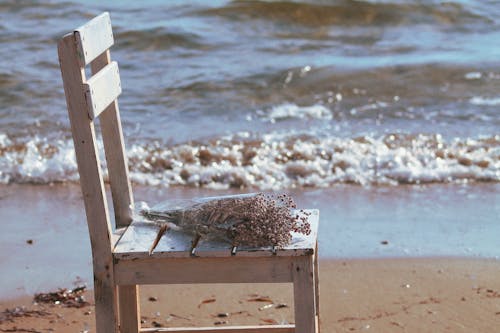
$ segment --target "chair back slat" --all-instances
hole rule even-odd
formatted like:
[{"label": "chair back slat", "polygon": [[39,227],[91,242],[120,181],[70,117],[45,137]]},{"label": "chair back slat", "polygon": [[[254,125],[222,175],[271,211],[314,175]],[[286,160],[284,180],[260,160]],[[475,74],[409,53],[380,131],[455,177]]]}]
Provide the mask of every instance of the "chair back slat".
[{"label": "chair back slat", "polygon": [[[101,113],[99,117],[105,152],[108,169],[108,173],[112,197],[115,216],[115,224],[117,228],[126,226],[130,224],[132,220],[133,205],[134,205],[132,190],[129,177],[128,163],[125,151],[120,115],[117,100],[116,100],[108,106],[105,111]],[[110,52],[107,50],[91,62],[92,73],[97,74],[110,63]]]},{"label": "chair back slat", "polygon": [[84,83],[85,94],[87,98],[88,112],[90,119],[95,119],[103,111],[120,95],[122,90],[121,87],[119,72],[117,63],[114,61],[108,64]]},{"label": "chair back slat", "polygon": [[58,43],[58,52],[66,99],[80,178],[80,182],[85,205],[88,225],[92,246],[94,261],[102,262],[100,266],[111,265],[107,262],[111,254],[111,244],[110,240],[111,228],[100,160],[97,148],[94,125],[87,113],[87,103],[83,87],[85,76],[84,68],[79,65],[77,57],[75,35],[69,33]]},{"label": "chair back slat", "polygon": [[108,49],[114,44],[114,40],[112,32],[111,20],[108,12],[105,12],[75,30],[75,34],[77,42],[78,58],[81,67],[89,64],[97,57]]},{"label": "chair back slat", "polygon": [[[121,92],[121,86],[117,62],[111,62],[109,48],[113,44],[110,18],[108,13],[104,13],[89,22],[63,38],[59,44],[59,53],[61,68],[72,129],[82,189],[84,195],[91,238],[93,234],[107,235],[111,238],[112,232],[101,167],[93,122],[99,116],[100,125],[104,146],[114,210],[116,228],[129,225],[132,221],[133,199],[125,150],[117,98]],[[84,144],[93,146],[92,151],[84,152],[77,146]],[[92,75],[87,81],[85,70],[86,64],[90,64]],[[89,131],[82,140],[77,128],[82,128]],[[96,214],[102,217],[98,219],[94,218]],[[108,239],[107,245],[113,246]],[[95,200],[100,201],[97,205]]]}]

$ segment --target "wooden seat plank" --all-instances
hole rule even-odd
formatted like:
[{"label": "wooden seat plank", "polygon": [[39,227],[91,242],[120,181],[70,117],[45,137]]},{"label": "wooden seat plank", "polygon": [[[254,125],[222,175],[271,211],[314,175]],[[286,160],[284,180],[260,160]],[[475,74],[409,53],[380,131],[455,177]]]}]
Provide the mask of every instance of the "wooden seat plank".
[{"label": "wooden seat plank", "polygon": [[[181,231],[170,229],[162,235],[158,243],[151,253],[149,251],[156,238],[160,227],[153,223],[135,221],[131,224],[119,241],[114,251],[115,257],[122,259],[147,258],[147,257],[162,258],[166,257],[181,258],[192,256],[191,249],[192,247],[193,235],[185,233]],[[306,255],[314,253],[316,245],[316,239],[318,230],[319,212],[316,210],[305,210],[305,214],[309,214],[308,219],[311,226],[311,233],[307,235],[296,233],[292,233],[292,240],[290,244],[283,248],[263,247],[237,247],[235,253],[232,253],[232,244],[221,240],[207,239],[200,239],[193,256],[202,257],[215,257],[219,258],[233,256],[231,255],[246,257],[261,257],[277,255],[280,256],[295,256]]]},{"label": "wooden seat plank", "polygon": [[150,248],[156,238],[161,227],[152,223],[136,222],[132,222],[117,243],[113,252],[115,258],[126,259],[132,259],[145,258],[149,257]]},{"label": "wooden seat plank", "polygon": [[219,257],[219,258],[232,256],[231,251],[233,247],[232,244],[226,241],[217,239],[212,239],[208,238],[208,239],[201,238],[199,242],[195,252],[194,251],[194,256],[201,257]]},{"label": "wooden seat plank", "polygon": [[193,235],[188,234],[174,229],[169,229],[161,238],[151,255],[153,257],[189,257],[192,245]]}]

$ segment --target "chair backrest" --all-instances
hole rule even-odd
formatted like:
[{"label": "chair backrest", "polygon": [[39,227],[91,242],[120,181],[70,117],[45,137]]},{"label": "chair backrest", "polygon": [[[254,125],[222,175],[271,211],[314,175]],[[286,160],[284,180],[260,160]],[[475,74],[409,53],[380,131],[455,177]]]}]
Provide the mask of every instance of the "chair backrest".
[{"label": "chair backrest", "polygon": [[[107,165],[115,216],[115,227],[127,226],[132,221],[133,200],[129,176],[117,99],[121,91],[120,80],[117,63],[111,62],[109,49],[114,43],[109,13],[105,12],[61,39],[58,45],[58,51],[60,64],[77,161],[93,252],[110,251],[113,244],[111,226],[94,125],[94,121],[99,118]],[[92,76],[86,79],[85,67],[90,64]]]}]

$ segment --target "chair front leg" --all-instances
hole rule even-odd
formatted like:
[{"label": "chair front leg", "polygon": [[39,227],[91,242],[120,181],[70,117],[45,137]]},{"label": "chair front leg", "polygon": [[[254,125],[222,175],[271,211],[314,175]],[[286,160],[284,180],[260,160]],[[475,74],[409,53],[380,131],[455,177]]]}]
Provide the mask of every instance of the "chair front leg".
[{"label": "chair front leg", "polygon": [[295,258],[292,267],[294,296],[295,328],[295,333],[317,333],[316,308],[316,298],[315,294],[316,292],[314,274],[314,264],[313,255],[303,256]]},{"label": "chair front leg", "polygon": [[110,279],[99,279],[95,276],[94,281],[95,316],[96,320],[96,333],[118,333],[118,324],[117,297],[116,288]]},{"label": "chair front leg", "polygon": [[139,291],[139,287],[136,285],[124,285],[118,287],[118,293],[120,320],[120,333],[138,333],[140,330],[140,314]]},{"label": "chair front leg", "polygon": [[316,243],[316,247],[314,255],[314,277],[315,295],[315,299],[317,323],[317,332],[320,333],[321,329],[320,328],[320,309],[319,294],[320,296],[319,289],[319,273],[318,252],[318,247]]}]

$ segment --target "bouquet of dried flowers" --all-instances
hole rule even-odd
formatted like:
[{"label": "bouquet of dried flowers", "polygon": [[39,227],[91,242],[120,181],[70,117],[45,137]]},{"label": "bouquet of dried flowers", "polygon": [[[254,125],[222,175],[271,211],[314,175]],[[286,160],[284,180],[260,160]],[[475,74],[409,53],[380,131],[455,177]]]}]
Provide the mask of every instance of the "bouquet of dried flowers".
[{"label": "bouquet of dried flowers", "polygon": [[145,209],[140,212],[143,216],[158,223],[173,224],[182,230],[200,236],[220,237],[228,240],[235,246],[250,246],[254,247],[269,246],[276,246],[281,247],[290,243],[292,238],[291,232],[296,232],[308,235],[310,231],[310,225],[304,212],[300,214],[295,210],[296,206],[292,198],[286,194],[257,193],[253,194],[207,198],[194,200],[187,206],[179,208],[163,209]]}]

